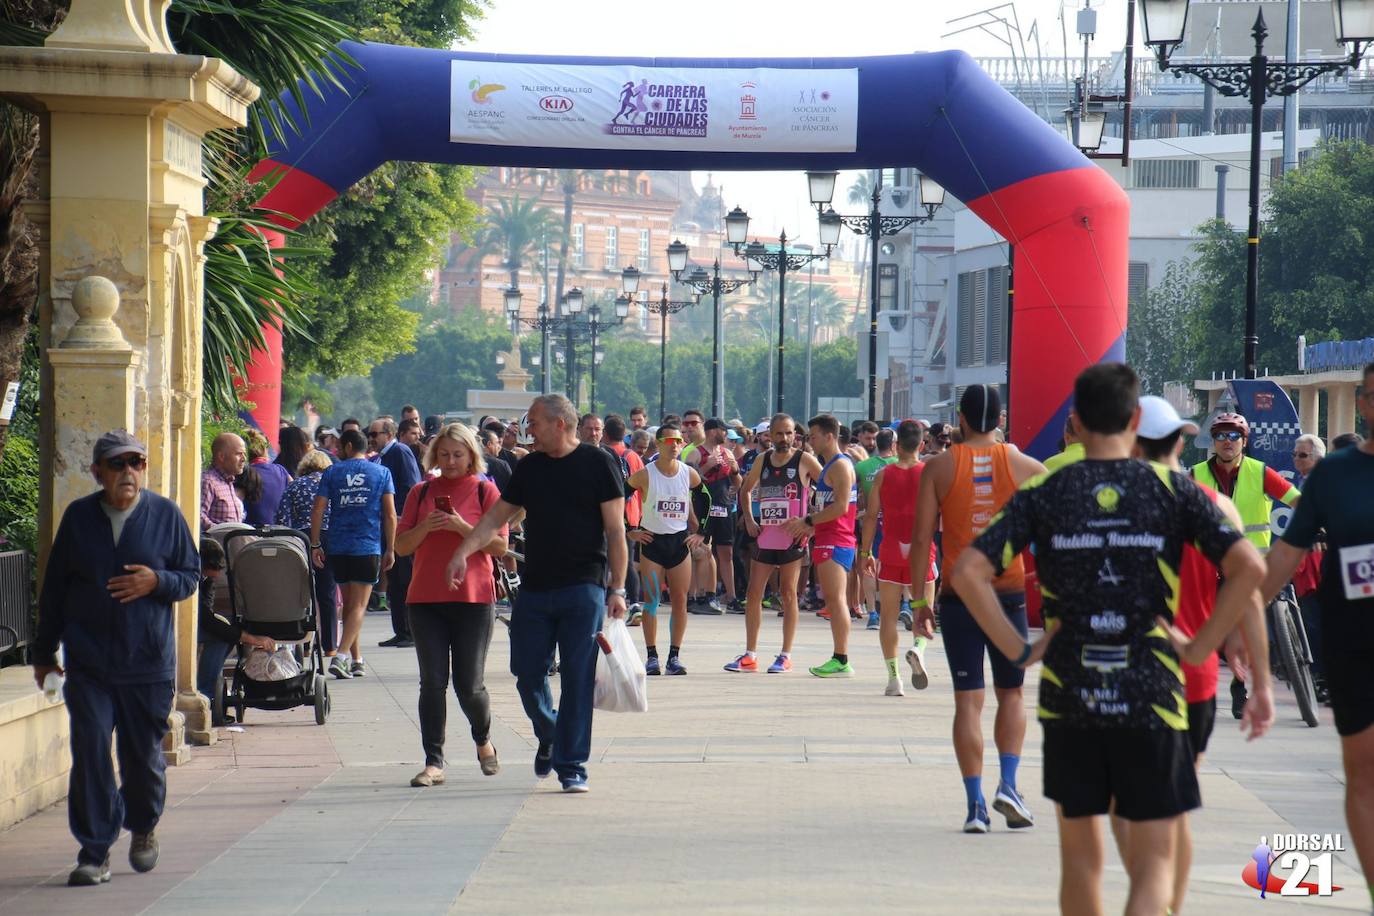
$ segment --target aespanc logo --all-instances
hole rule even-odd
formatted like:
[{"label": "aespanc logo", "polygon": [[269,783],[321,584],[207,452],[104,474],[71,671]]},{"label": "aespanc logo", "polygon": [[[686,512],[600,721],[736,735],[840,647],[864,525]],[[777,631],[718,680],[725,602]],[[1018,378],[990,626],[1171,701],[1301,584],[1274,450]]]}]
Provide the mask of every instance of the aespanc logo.
[{"label": "aespanc logo", "polygon": [[504,85],[492,83],[482,83],[480,77],[472,79],[467,86],[471,91],[471,98],[474,103],[483,105],[491,103],[490,94],[506,89]]},{"label": "aespanc logo", "polygon": [[[1333,853],[1345,851],[1343,836],[1339,834],[1275,834],[1272,847],[1266,837],[1261,837],[1258,845],[1241,873],[1243,883],[1259,891],[1261,899],[1273,892],[1285,897],[1329,896],[1343,888],[1332,883]],[[1314,870],[1316,881],[1306,880]]]}]

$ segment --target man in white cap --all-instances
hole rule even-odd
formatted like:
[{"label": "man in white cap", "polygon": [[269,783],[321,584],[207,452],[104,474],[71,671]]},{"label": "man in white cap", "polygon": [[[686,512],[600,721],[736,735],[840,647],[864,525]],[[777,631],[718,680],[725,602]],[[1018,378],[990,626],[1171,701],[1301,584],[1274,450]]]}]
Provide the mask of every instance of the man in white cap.
[{"label": "man in white cap", "polygon": [[[55,654],[62,643],[67,677],[64,692],[70,724],[69,826],[80,847],[77,866],[68,877],[68,885],[96,885],[110,881],[109,852],[124,827],[133,832],[128,858],[135,871],[148,872],[157,864],[158,845],[154,832],[166,799],[165,764],[161,746],[174,696],[175,658],[173,603],[195,594],[200,581],[200,563],[195,541],[176,503],[143,489],[147,463],[147,448],[122,428],[102,435],[95,443],[90,471],[102,489],[72,502],[64,512],[50,552],[39,597],[38,633],[34,645],[34,676],[41,689],[49,674],[64,674]],[[112,764],[112,733],[118,733],[119,787]]]},{"label": "man in white cap", "polygon": [[[1169,401],[1151,394],[1139,398],[1140,416],[1134,456],[1180,473],[1185,472],[1178,460],[1184,445],[1183,435],[1197,435],[1199,426],[1180,417]],[[1242,657],[1253,660],[1250,716],[1271,722],[1273,705],[1268,666],[1267,635],[1260,604],[1255,601],[1227,642],[1228,661],[1234,667]],[[1211,614],[1216,598],[1218,580],[1216,567],[1191,545],[1185,547],[1179,575],[1178,604],[1174,619],[1175,626],[1191,639]],[[1185,682],[1189,743],[1195,767],[1200,766],[1215,720],[1219,659],[1214,651],[1201,665],[1181,664]],[[1187,815],[1177,818],[1175,841],[1175,869],[1170,911],[1181,912],[1191,863],[1192,847]],[[1205,485],[1201,487],[1238,531],[1244,527],[1238,510],[1230,499]],[[1112,827],[1124,859],[1129,847],[1129,821],[1113,816]],[[1242,654],[1240,636],[1249,650]]]}]

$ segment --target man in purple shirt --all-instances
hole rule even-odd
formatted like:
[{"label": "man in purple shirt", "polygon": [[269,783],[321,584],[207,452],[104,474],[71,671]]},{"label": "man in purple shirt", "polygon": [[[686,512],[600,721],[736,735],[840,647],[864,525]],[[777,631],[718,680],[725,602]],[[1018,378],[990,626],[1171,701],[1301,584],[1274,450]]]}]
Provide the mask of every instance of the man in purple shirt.
[{"label": "man in purple shirt", "polygon": [[229,522],[243,522],[245,511],[242,503],[234,489],[234,480],[244,468],[247,460],[246,447],[243,439],[232,433],[222,433],[213,440],[211,465],[203,471],[200,516],[201,530],[205,531],[214,525]]}]

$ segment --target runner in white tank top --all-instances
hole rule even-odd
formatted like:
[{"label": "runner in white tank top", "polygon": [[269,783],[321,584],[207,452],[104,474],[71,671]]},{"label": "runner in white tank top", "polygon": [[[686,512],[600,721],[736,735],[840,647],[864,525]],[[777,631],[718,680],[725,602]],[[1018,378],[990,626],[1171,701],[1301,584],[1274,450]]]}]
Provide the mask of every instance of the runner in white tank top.
[{"label": "runner in white tank top", "polygon": [[[687,671],[680,662],[679,653],[687,622],[687,598],[691,580],[690,550],[703,540],[698,533],[699,523],[692,506],[691,490],[701,485],[698,471],[677,459],[683,444],[681,431],[673,424],[665,424],[657,430],[658,458],[630,476],[629,485],[643,495],[643,526],[630,532],[628,538],[641,545],[640,565],[645,601],[642,629],[648,656],[646,668],[648,674],[686,675]],[[656,643],[658,602],[664,584],[668,586],[671,604],[670,645],[667,662],[660,668]]]}]

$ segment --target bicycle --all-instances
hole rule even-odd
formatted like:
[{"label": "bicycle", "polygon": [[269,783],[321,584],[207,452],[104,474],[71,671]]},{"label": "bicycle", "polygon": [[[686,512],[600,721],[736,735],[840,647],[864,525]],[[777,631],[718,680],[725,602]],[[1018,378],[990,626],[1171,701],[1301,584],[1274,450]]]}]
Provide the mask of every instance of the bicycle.
[{"label": "bicycle", "polygon": [[1271,638],[1271,667],[1275,677],[1285,682],[1293,692],[1303,721],[1311,728],[1319,724],[1317,694],[1311,668],[1313,661],[1311,649],[1293,588],[1291,584],[1284,588],[1266,608],[1266,620]]}]

